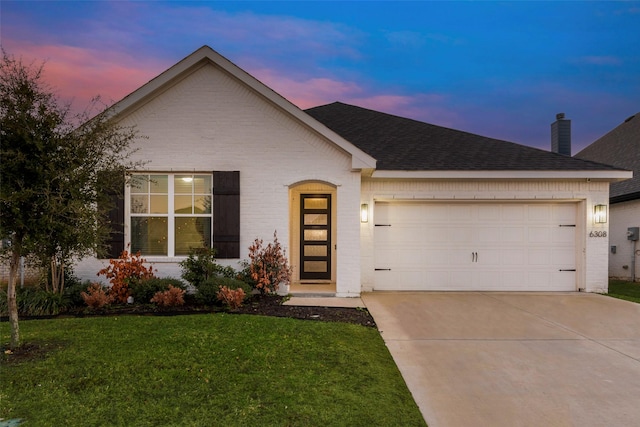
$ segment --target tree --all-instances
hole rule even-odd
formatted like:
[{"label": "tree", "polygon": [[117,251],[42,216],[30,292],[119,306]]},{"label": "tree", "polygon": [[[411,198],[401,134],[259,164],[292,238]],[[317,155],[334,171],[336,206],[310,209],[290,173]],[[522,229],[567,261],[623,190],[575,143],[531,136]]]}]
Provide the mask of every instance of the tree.
[{"label": "tree", "polygon": [[3,51],[0,66],[0,237],[10,243],[6,249],[10,254],[10,275],[7,295],[11,332],[11,348],[19,347],[20,343],[16,297],[15,293],[19,260],[23,256],[31,256],[52,266],[52,285],[54,291],[61,291],[64,267],[76,257],[102,253],[104,240],[108,234],[107,212],[111,205],[109,195],[122,191],[125,173],[139,165],[128,160],[133,152],[132,146],[138,136],[134,128],[120,126],[108,109],[89,120],[90,109],[80,114],[72,115],[70,105],[63,105],[52,90],[43,80],[43,65],[26,64]]}]

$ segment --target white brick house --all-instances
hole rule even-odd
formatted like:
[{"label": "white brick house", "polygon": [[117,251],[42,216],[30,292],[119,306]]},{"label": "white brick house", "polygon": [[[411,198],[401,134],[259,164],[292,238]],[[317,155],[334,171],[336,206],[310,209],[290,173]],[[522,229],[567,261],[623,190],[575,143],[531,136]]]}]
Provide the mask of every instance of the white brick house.
[{"label": "white brick house", "polygon": [[[275,230],[286,249],[294,272],[292,292],[304,292],[320,284],[337,296],[357,296],[363,291],[397,289],[607,291],[608,238],[602,237],[609,224],[594,222],[594,205],[608,205],[608,182],[631,177],[627,171],[338,103],[302,111],[205,45],[112,107],[122,125],[135,125],[145,138],[134,158],[148,162],[144,170],[133,171],[140,179],[126,189],[123,210],[123,240],[114,243],[114,250],[129,244],[152,262],[160,275],[180,276],[179,264],[190,246],[213,245],[218,251],[218,261],[233,265],[248,257],[248,248],[255,238],[271,239]],[[105,260],[85,259],[74,268],[79,276],[92,279]]]}]

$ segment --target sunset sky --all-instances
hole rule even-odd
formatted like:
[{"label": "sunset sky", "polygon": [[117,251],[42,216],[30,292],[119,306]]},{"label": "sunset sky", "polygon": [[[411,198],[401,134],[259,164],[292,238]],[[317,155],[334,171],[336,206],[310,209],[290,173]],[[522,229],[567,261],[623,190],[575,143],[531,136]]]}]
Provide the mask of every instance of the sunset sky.
[{"label": "sunset sky", "polygon": [[1,44],[4,50],[28,63],[45,61],[45,79],[54,86],[62,99],[71,100],[78,111],[86,107],[93,96],[100,95],[108,102],[116,102],[203,45],[208,45],[301,108],[340,101],[461,130],[547,149],[550,145],[550,124],[561,111],[572,121],[574,154],[640,110],[640,2],[404,2],[362,1],[210,2],[0,1]]}]

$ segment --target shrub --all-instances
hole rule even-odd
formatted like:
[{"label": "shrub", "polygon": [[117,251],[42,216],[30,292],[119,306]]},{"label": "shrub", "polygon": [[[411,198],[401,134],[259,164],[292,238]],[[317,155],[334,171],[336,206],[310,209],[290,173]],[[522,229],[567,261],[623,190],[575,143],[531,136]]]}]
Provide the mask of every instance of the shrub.
[{"label": "shrub", "polygon": [[201,248],[191,248],[188,258],[180,263],[182,270],[182,278],[198,289],[200,284],[208,280],[213,277],[220,276],[233,278],[238,273],[231,267],[224,267],[216,263],[215,258],[215,249]]},{"label": "shrub", "polygon": [[143,264],[147,261],[142,258],[139,252],[134,255],[124,250],[118,259],[109,259],[109,266],[99,271],[97,275],[103,275],[108,279],[112,285],[109,291],[110,296],[112,297],[113,301],[125,303],[130,295],[129,286],[136,282],[153,277],[153,266],[147,267]]},{"label": "shrub", "polygon": [[274,242],[266,245],[265,247],[262,239],[256,239],[253,244],[249,247],[249,255],[250,261],[246,263],[248,270],[248,274],[252,283],[261,293],[269,293],[277,291],[280,284],[289,285],[291,277],[291,270],[288,264],[285,251],[280,244],[277,238],[277,233],[274,231]]},{"label": "shrub", "polygon": [[173,278],[157,278],[155,277],[134,282],[130,286],[130,295],[134,298],[134,302],[139,303],[148,303],[155,294],[159,292],[166,291],[170,285],[183,290],[187,288],[181,280]]},{"label": "shrub", "polygon": [[252,287],[246,283],[236,279],[224,277],[213,277],[199,285],[196,293],[195,298],[198,303],[208,305],[214,305],[219,303],[218,293],[221,287],[226,287],[231,290],[240,289],[244,289],[245,297],[251,294]]},{"label": "shrub", "polygon": [[184,305],[184,298],[185,290],[169,285],[168,289],[164,291],[157,292],[154,296],[150,301],[156,304],[161,307],[171,307],[180,306]]},{"label": "shrub", "polygon": [[[45,316],[56,315],[67,310],[68,304],[64,297],[58,293],[47,291],[37,286],[30,286],[26,287],[20,287],[16,289],[16,293],[18,313],[23,316]],[[4,290],[0,292],[0,315],[4,316],[8,316],[7,295]]]},{"label": "shrub", "polygon": [[82,292],[86,291],[91,284],[91,282],[89,281],[80,282],[79,280],[73,280],[66,283],[63,293],[65,303],[69,308],[76,307],[81,307],[85,305],[84,299],[82,297]]},{"label": "shrub", "polygon": [[238,288],[234,290],[230,289],[225,286],[221,286],[217,294],[217,299],[222,302],[231,309],[235,309],[239,308],[242,304],[245,298],[246,294],[242,288]]},{"label": "shrub", "polygon": [[87,292],[82,292],[81,295],[85,303],[90,307],[94,309],[99,309],[112,302],[112,296],[107,294],[103,286],[97,283],[93,283],[88,287]]}]

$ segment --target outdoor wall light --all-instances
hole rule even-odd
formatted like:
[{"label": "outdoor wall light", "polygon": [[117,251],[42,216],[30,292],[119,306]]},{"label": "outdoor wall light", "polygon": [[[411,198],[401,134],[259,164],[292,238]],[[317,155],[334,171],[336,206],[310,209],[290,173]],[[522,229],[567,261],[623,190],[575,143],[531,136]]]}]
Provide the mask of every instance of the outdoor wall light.
[{"label": "outdoor wall light", "polygon": [[599,204],[594,206],[594,222],[597,223],[606,223],[607,221],[607,206],[605,205]]},{"label": "outdoor wall light", "polygon": [[361,210],[360,212],[361,218],[360,218],[362,223],[367,223],[369,219],[369,215],[368,204],[364,203],[366,204],[361,204]]}]

